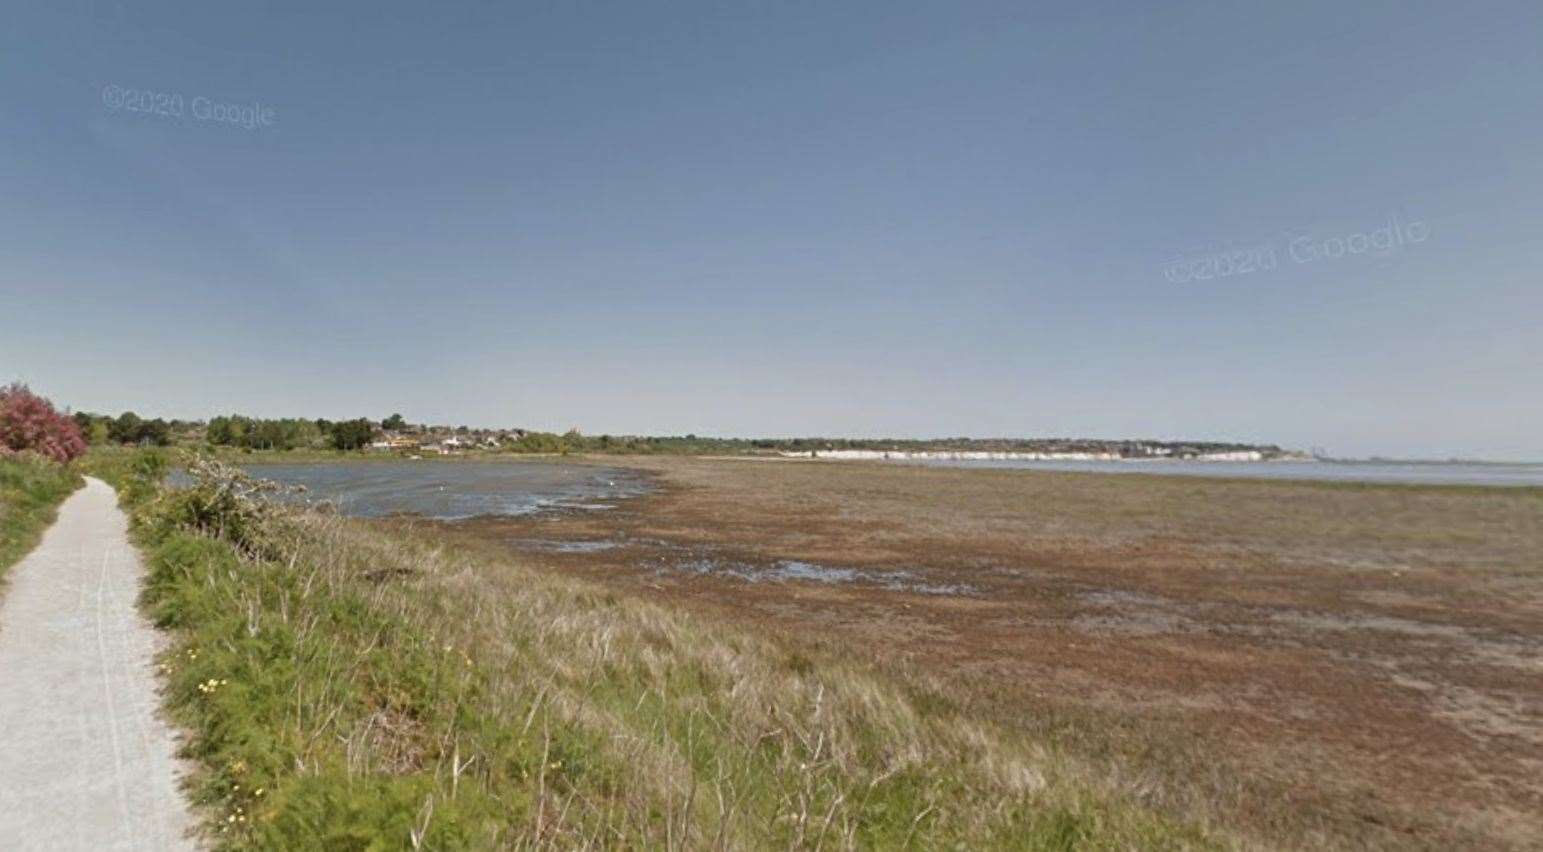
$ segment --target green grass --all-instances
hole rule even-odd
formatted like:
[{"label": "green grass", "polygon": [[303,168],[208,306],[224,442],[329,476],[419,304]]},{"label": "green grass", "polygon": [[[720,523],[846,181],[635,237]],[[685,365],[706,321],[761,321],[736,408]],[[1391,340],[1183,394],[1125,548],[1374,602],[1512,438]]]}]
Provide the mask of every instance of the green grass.
[{"label": "green grass", "polygon": [[215,844],[228,848],[396,849],[588,848],[1187,848],[1231,845],[1201,828],[1154,813],[1110,779],[1089,775],[1045,744],[1025,743],[988,724],[958,716],[947,696],[835,659],[798,654],[771,640],[710,626],[679,612],[522,568],[494,554],[468,551],[326,515],[263,507],[219,483],[170,495],[147,485],[158,465],[121,459],[94,462],[123,489],[150,571],[144,604],[174,642],[161,659],[170,714],[188,731],[185,752],[199,766],[192,788]]},{"label": "green grass", "polygon": [[0,577],[36,545],[43,533],[55,518],[58,505],[81,484],[80,476],[68,467],[35,458],[14,458],[0,459]]}]

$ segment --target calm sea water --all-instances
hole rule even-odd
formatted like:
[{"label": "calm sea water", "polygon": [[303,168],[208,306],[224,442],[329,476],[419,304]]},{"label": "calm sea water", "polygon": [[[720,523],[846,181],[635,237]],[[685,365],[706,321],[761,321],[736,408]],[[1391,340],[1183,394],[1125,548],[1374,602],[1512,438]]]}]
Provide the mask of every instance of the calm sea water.
[{"label": "calm sea water", "polygon": [[[338,463],[264,464],[250,466],[252,475],[307,489],[297,499],[334,502],[344,514],[373,517],[407,513],[442,520],[519,515],[554,508],[605,510],[615,501],[647,492],[648,487],[641,475],[627,470],[545,462],[440,462],[424,460]],[[1391,483],[1503,486],[1543,486],[1543,464],[1351,462],[1045,461],[988,461],[912,460],[874,463],[976,468],[1036,469],[1127,474],[1152,474]]]},{"label": "calm sea water", "polygon": [[1200,476],[1422,484],[1445,484],[1499,486],[1543,486],[1543,464],[1519,463],[1515,464],[1450,462],[1317,461],[1211,462],[1176,460],[1110,461],[988,461],[908,460],[894,463],[950,467],[1036,469],[1131,474],[1164,474]]},{"label": "calm sea water", "polygon": [[422,461],[303,464],[265,464],[248,467],[253,476],[307,488],[299,499],[333,501],[344,514],[373,517],[410,513],[443,521],[493,515],[519,515],[550,508],[601,509],[612,507],[611,501],[644,493],[648,487],[636,473],[615,469],[536,462],[504,463]]}]

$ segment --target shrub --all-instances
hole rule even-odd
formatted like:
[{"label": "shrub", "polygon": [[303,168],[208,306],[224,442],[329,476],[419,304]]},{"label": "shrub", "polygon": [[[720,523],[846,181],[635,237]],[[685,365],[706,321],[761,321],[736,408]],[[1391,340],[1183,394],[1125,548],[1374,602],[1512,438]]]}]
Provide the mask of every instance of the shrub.
[{"label": "shrub", "polygon": [[57,411],[49,400],[35,394],[24,384],[14,383],[0,389],[0,456],[10,455],[26,451],[31,451],[60,463],[68,462],[85,453],[87,445],[75,420]]},{"label": "shrub", "polygon": [[[278,509],[267,497],[273,494],[301,489],[285,487],[273,482],[254,478],[238,468],[207,456],[195,453],[187,456],[186,470],[193,484],[168,496],[152,512],[175,526],[224,538],[250,554],[261,554],[265,536]],[[165,472],[165,459],[141,455],[134,463],[132,477],[146,483],[158,482]]]}]

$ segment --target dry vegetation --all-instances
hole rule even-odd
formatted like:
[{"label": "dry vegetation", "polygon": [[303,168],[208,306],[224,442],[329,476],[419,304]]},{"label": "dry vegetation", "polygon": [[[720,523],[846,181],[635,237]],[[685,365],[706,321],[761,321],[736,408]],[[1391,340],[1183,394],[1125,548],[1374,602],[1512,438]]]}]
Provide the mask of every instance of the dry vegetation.
[{"label": "dry vegetation", "polygon": [[[1536,848],[1543,836],[1543,578],[1543,490],[1376,486],[909,467],[863,464],[638,458],[624,464],[654,472],[661,489],[612,511],[454,525],[441,534],[486,542],[490,552],[521,547],[523,561],[772,635],[815,654],[868,659],[898,683],[935,682],[958,717],[992,722],[1017,742],[1048,744],[1080,763],[1084,777],[1112,779],[1160,812],[1214,826],[1246,844],[1304,847]],[[748,582],[736,575],[674,567],[708,562],[762,567],[788,558],[854,570],[856,583]],[[960,595],[917,594],[860,581],[899,570],[935,586],[967,585]],[[606,541],[608,548],[563,552],[551,543]]]},{"label": "dry vegetation", "polygon": [[146,605],[177,642],[164,658],[172,714],[191,731],[187,751],[202,767],[194,792],[210,817],[211,837],[231,847],[392,848],[658,847],[673,848],[1149,848],[1224,845],[1228,838],[1143,805],[1138,783],[1096,771],[1047,743],[1016,737],[990,720],[970,718],[926,675],[898,681],[856,664],[791,651],[788,645],[572,580],[533,572],[482,549],[443,546],[435,537],[388,532],[332,516],[273,509],[252,498],[252,485],[220,465],[203,465],[200,486],[173,496],[148,487],[157,465],[104,465],[131,503],[152,570]]}]

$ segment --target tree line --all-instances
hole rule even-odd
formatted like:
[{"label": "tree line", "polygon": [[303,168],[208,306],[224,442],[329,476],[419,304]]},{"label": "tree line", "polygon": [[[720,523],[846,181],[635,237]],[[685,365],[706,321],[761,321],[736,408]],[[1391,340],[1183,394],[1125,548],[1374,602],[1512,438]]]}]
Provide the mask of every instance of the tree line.
[{"label": "tree line", "polygon": [[148,446],[166,446],[173,443],[199,443],[257,450],[334,449],[355,450],[368,444],[374,433],[374,425],[366,418],[338,421],[322,419],[285,418],[269,419],[234,415],[213,417],[208,423],[161,418],[145,419],[131,410],[115,416],[82,411],[73,413],[72,418],[85,441],[93,445],[116,444]]},{"label": "tree line", "polygon": [[266,450],[325,449],[356,450],[369,443],[374,433],[374,425],[366,417],[340,421],[293,418],[265,419],[235,415],[212,417],[205,430],[205,441],[211,445]]},{"label": "tree line", "polygon": [[170,444],[174,433],[182,431],[193,425],[185,421],[167,420],[160,418],[144,419],[131,410],[116,416],[80,411],[71,415],[88,443],[95,445],[112,443],[138,445],[163,446]]}]

